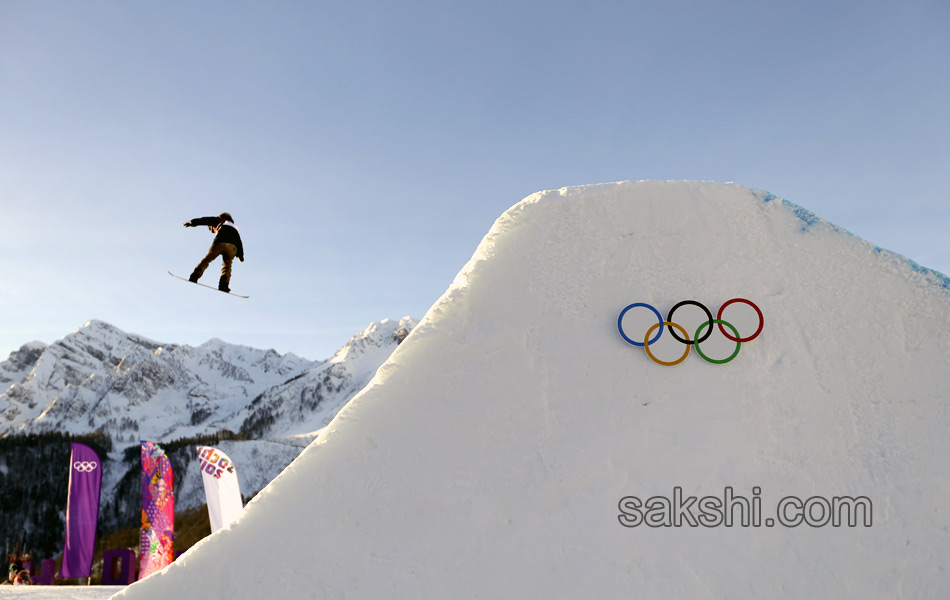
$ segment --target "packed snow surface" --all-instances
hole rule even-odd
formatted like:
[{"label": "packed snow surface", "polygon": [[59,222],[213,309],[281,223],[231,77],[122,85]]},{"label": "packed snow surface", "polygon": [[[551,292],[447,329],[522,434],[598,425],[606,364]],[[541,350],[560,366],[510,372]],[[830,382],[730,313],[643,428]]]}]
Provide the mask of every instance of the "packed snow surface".
[{"label": "packed snow surface", "polygon": [[[249,504],[239,522],[205,539],[165,570],[120,592],[123,599],[212,598],[685,598],[938,598],[950,586],[949,437],[950,294],[946,278],[868,243],[785,201],[732,184],[639,182],[562,189],[532,195],[502,214],[453,283],[360,394],[345,406],[317,440]],[[680,300],[698,300],[713,312],[733,297],[751,300],[763,311],[764,329],[727,364],[710,364],[693,352],[678,366],[662,366],[620,336],[617,317],[630,303],[650,303],[665,315]],[[665,526],[662,511],[637,524],[632,497],[659,510],[678,487],[685,498],[742,496],[750,508],[732,503],[735,522],[692,524],[680,511],[680,526]],[[871,502],[854,508],[858,526],[817,526],[835,496]],[[810,503],[809,522],[796,527],[775,523],[777,506],[791,496]],[[741,302],[729,307],[744,336],[758,321]],[[741,523],[758,503],[762,517],[758,527]],[[641,310],[620,322],[630,332],[640,327]],[[656,344],[667,361],[683,348]],[[687,305],[674,321],[697,318]],[[706,350],[729,353],[731,345]]]}]

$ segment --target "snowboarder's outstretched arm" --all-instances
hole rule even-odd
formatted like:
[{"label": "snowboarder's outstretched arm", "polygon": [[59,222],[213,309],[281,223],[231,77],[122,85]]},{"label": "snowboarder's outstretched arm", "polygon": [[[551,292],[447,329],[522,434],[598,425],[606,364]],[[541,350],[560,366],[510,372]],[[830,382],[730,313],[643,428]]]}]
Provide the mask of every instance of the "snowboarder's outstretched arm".
[{"label": "snowboarder's outstretched arm", "polygon": [[221,221],[219,217],[203,217],[199,218],[195,218],[188,221],[183,224],[184,227],[209,226],[215,226],[219,225]]}]

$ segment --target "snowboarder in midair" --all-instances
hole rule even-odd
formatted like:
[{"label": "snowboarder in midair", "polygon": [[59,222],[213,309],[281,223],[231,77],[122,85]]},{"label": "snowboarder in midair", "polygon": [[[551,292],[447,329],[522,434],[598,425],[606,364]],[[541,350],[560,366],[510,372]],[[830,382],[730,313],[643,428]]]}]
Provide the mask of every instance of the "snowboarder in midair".
[{"label": "snowboarder in midair", "polygon": [[216,234],[208,253],[189,276],[189,281],[197,283],[205,270],[218,256],[222,256],[223,264],[218,285],[219,291],[230,292],[229,283],[231,272],[232,262],[235,257],[244,263],[244,252],[240,235],[230,214],[224,211],[218,217],[207,217],[195,218],[183,224],[184,227],[208,226],[211,231]]}]

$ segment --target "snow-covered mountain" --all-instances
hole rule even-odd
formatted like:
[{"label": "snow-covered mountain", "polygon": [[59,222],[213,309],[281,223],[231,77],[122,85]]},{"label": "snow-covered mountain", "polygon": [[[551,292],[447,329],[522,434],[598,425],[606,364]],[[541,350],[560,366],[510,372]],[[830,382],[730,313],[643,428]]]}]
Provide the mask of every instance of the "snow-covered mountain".
[{"label": "snow-covered mountain", "polygon": [[256,439],[309,434],[324,426],[344,403],[368,382],[378,367],[416,324],[410,317],[398,321],[386,320],[372,324],[354,337],[327,361],[310,361],[294,355],[240,346],[213,339],[197,347],[161,343],[127,332],[102,321],[89,321],[73,333],[48,346],[35,341],[25,345],[0,364],[0,381],[6,388],[0,395],[0,435],[19,433],[67,432],[74,434],[97,432],[107,435],[118,446],[138,443],[139,439],[166,440],[204,435],[226,430]]},{"label": "snow-covered mountain", "polygon": [[[139,509],[137,444],[147,439],[172,448],[179,509],[200,506],[205,500],[198,469],[190,468],[195,438],[221,437],[218,446],[234,460],[242,492],[249,496],[262,488],[283,470],[354,395],[368,383],[376,371],[417,323],[407,316],[397,321],[388,319],[373,323],[354,336],[328,360],[312,361],[297,356],[231,344],[215,338],[197,347],[164,343],[131,334],[105,322],[92,320],[55,343],[29,342],[0,364],[0,438],[21,434],[98,434],[111,442],[112,451],[104,458],[103,497],[100,524],[104,531],[135,524]],[[38,518],[43,509],[31,505],[29,513],[18,514],[18,507],[9,507],[8,526],[24,531],[61,530],[51,519],[62,521],[61,508],[55,500],[37,500],[53,508]],[[39,459],[21,448],[17,465],[0,452],[0,477]],[[0,532],[15,536],[15,532],[0,523]]]}]

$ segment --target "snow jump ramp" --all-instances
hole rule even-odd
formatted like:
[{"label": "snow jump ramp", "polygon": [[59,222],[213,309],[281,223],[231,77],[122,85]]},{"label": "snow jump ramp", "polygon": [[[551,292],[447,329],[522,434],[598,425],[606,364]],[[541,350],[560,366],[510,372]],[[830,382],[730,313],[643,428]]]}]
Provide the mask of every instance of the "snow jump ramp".
[{"label": "snow jump ramp", "polygon": [[[373,598],[916,598],[939,597],[950,584],[950,401],[950,280],[850,234],[796,205],[737,185],[682,182],[627,182],[540,192],[515,205],[499,218],[455,280],[365,389],[342,410],[322,436],[247,506],[239,522],[205,539],[165,570],[120,592],[119,598]],[[682,300],[697,300],[723,321],[743,321],[739,338],[757,325],[753,304],[761,310],[762,332],[727,363],[707,362],[694,350],[675,366],[663,365],[682,355],[685,344],[638,346],[657,317],[639,303],[655,307],[661,320]],[[698,306],[684,304],[671,319],[692,337]],[[710,359],[724,359],[735,345],[701,345]]]}]

